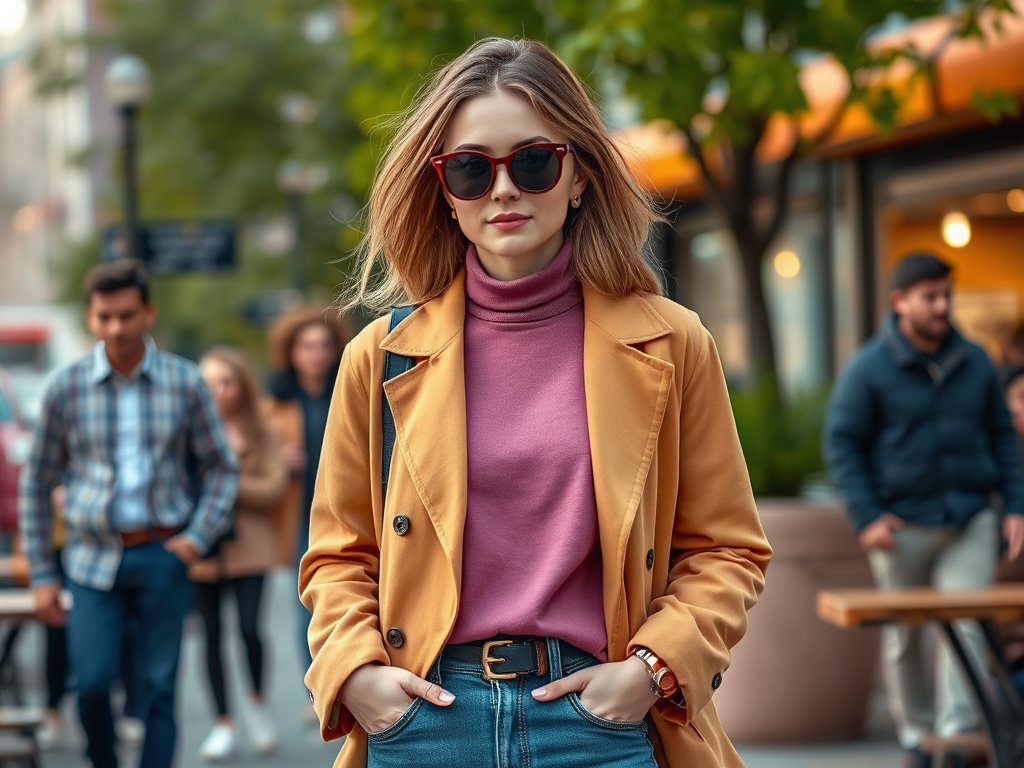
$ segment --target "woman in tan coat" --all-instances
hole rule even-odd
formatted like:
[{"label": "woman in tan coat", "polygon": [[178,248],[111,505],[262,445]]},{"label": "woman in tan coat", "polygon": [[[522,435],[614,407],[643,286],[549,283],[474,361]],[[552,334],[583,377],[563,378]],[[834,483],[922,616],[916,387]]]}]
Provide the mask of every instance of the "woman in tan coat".
[{"label": "woman in tan coat", "polygon": [[[712,702],[760,590],[770,551],[758,520],[715,345],[694,314],[660,295],[662,287],[641,253],[655,215],[575,74],[540,43],[498,39],[478,43],[431,78],[401,121],[372,189],[361,282],[353,299],[379,311],[400,303],[419,307],[391,331],[386,317],[373,322],[349,345],[343,357],[328,421],[310,523],[310,545],[300,567],[300,593],[313,615],[308,636],[314,660],[306,678],[326,740],[348,735],[336,766],[355,767],[707,768],[742,765],[719,723]],[[389,472],[383,472],[383,408],[393,413],[395,441]],[[385,354],[413,360],[412,368],[385,381]]]},{"label": "woman in tan coat", "polygon": [[258,753],[269,753],[276,745],[273,724],[263,704],[263,645],[260,629],[260,611],[265,575],[276,566],[275,518],[289,478],[276,431],[259,413],[257,384],[243,353],[230,347],[217,347],[206,353],[200,361],[200,369],[224,420],[230,444],[240,459],[240,479],[233,534],[220,543],[214,554],[190,567],[190,576],[194,584],[194,603],[205,625],[207,668],[217,714],[215,725],[199,749],[201,758],[210,761],[224,760],[236,751],[238,739],[233,719],[229,714],[224,676],[221,643],[221,607],[223,596],[232,592],[237,605],[240,630],[246,650],[251,686],[251,698],[246,709],[248,733]]}]

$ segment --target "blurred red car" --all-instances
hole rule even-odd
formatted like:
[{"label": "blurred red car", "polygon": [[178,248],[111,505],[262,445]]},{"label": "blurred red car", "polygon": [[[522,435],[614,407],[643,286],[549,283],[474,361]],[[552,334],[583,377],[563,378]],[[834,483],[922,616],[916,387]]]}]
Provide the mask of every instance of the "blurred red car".
[{"label": "blurred red car", "polygon": [[22,419],[13,395],[13,388],[9,377],[4,370],[0,368],[0,534],[16,533],[18,526],[18,476],[21,467],[27,459],[31,443],[30,433]]}]

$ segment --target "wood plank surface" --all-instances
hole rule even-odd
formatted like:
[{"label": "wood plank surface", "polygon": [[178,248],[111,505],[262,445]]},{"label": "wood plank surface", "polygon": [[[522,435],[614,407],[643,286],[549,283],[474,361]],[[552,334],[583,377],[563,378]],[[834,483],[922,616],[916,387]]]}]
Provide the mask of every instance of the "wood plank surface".
[{"label": "wood plank surface", "polygon": [[38,707],[24,707],[0,706],[0,730],[19,730],[41,726],[45,720],[45,709]]},{"label": "wood plank surface", "polygon": [[817,598],[817,613],[820,618],[841,628],[888,622],[908,624],[922,624],[930,620],[948,621],[959,619],[991,619],[998,622],[1010,622],[1024,619],[1024,583],[996,585],[981,589],[953,591],[941,591],[931,588],[914,588],[895,590],[862,589],[820,591]]},{"label": "wood plank surface", "polygon": [[[31,589],[11,588],[13,589],[0,589],[0,619],[19,620],[25,620],[33,618],[33,601]],[[65,610],[70,609],[72,603],[71,594],[64,590],[61,594],[61,600]]]}]

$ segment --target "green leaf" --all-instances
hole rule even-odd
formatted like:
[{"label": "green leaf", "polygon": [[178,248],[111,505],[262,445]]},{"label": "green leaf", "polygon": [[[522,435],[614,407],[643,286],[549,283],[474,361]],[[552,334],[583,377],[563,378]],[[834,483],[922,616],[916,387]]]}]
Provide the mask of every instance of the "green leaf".
[{"label": "green leaf", "polygon": [[1020,116],[1020,106],[1013,94],[1005,90],[993,90],[989,91],[977,91],[972,95],[971,102],[972,107],[982,112],[991,123],[998,123],[1005,117],[1016,118]]}]

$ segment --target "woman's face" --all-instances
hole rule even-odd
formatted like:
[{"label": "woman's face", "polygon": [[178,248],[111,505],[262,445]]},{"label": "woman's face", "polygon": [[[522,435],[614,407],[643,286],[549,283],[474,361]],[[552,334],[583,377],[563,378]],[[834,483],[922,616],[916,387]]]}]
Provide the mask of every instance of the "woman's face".
[{"label": "woman's face", "polygon": [[[583,194],[586,183],[577,173],[574,155],[570,152],[564,159],[562,174],[556,186],[547,192],[536,194],[522,192],[512,181],[505,166],[499,166],[491,189],[482,198],[467,201],[456,199],[445,193],[445,197],[456,213],[461,231],[476,247],[483,266],[492,277],[502,280],[517,279],[540,271],[554,259],[564,242],[563,228],[570,203],[574,196]],[[545,122],[527,100],[501,91],[466,100],[456,110],[448,127],[442,151],[446,154],[462,149],[474,149],[495,157],[505,157],[524,144],[538,142],[569,143],[568,137]],[[495,217],[510,214],[519,218],[514,221],[495,221]]]},{"label": "woman's face", "polygon": [[298,333],[293,344],[291,356],[292,365],[298,374],[303,377],[316,379],[325,376],[333,364],[339,352],[336,347],[334,336],[326,326],[319,323],[315,323],[307,326]]},{"label": "woman's face", "polygon": [[224,418],[229,418],[237,412],[242,400],[242,388],[232,369],[224,362],[215,358],[205,358],[201,364],[201,371],[203,378],[211,392],[216,405]]}]

